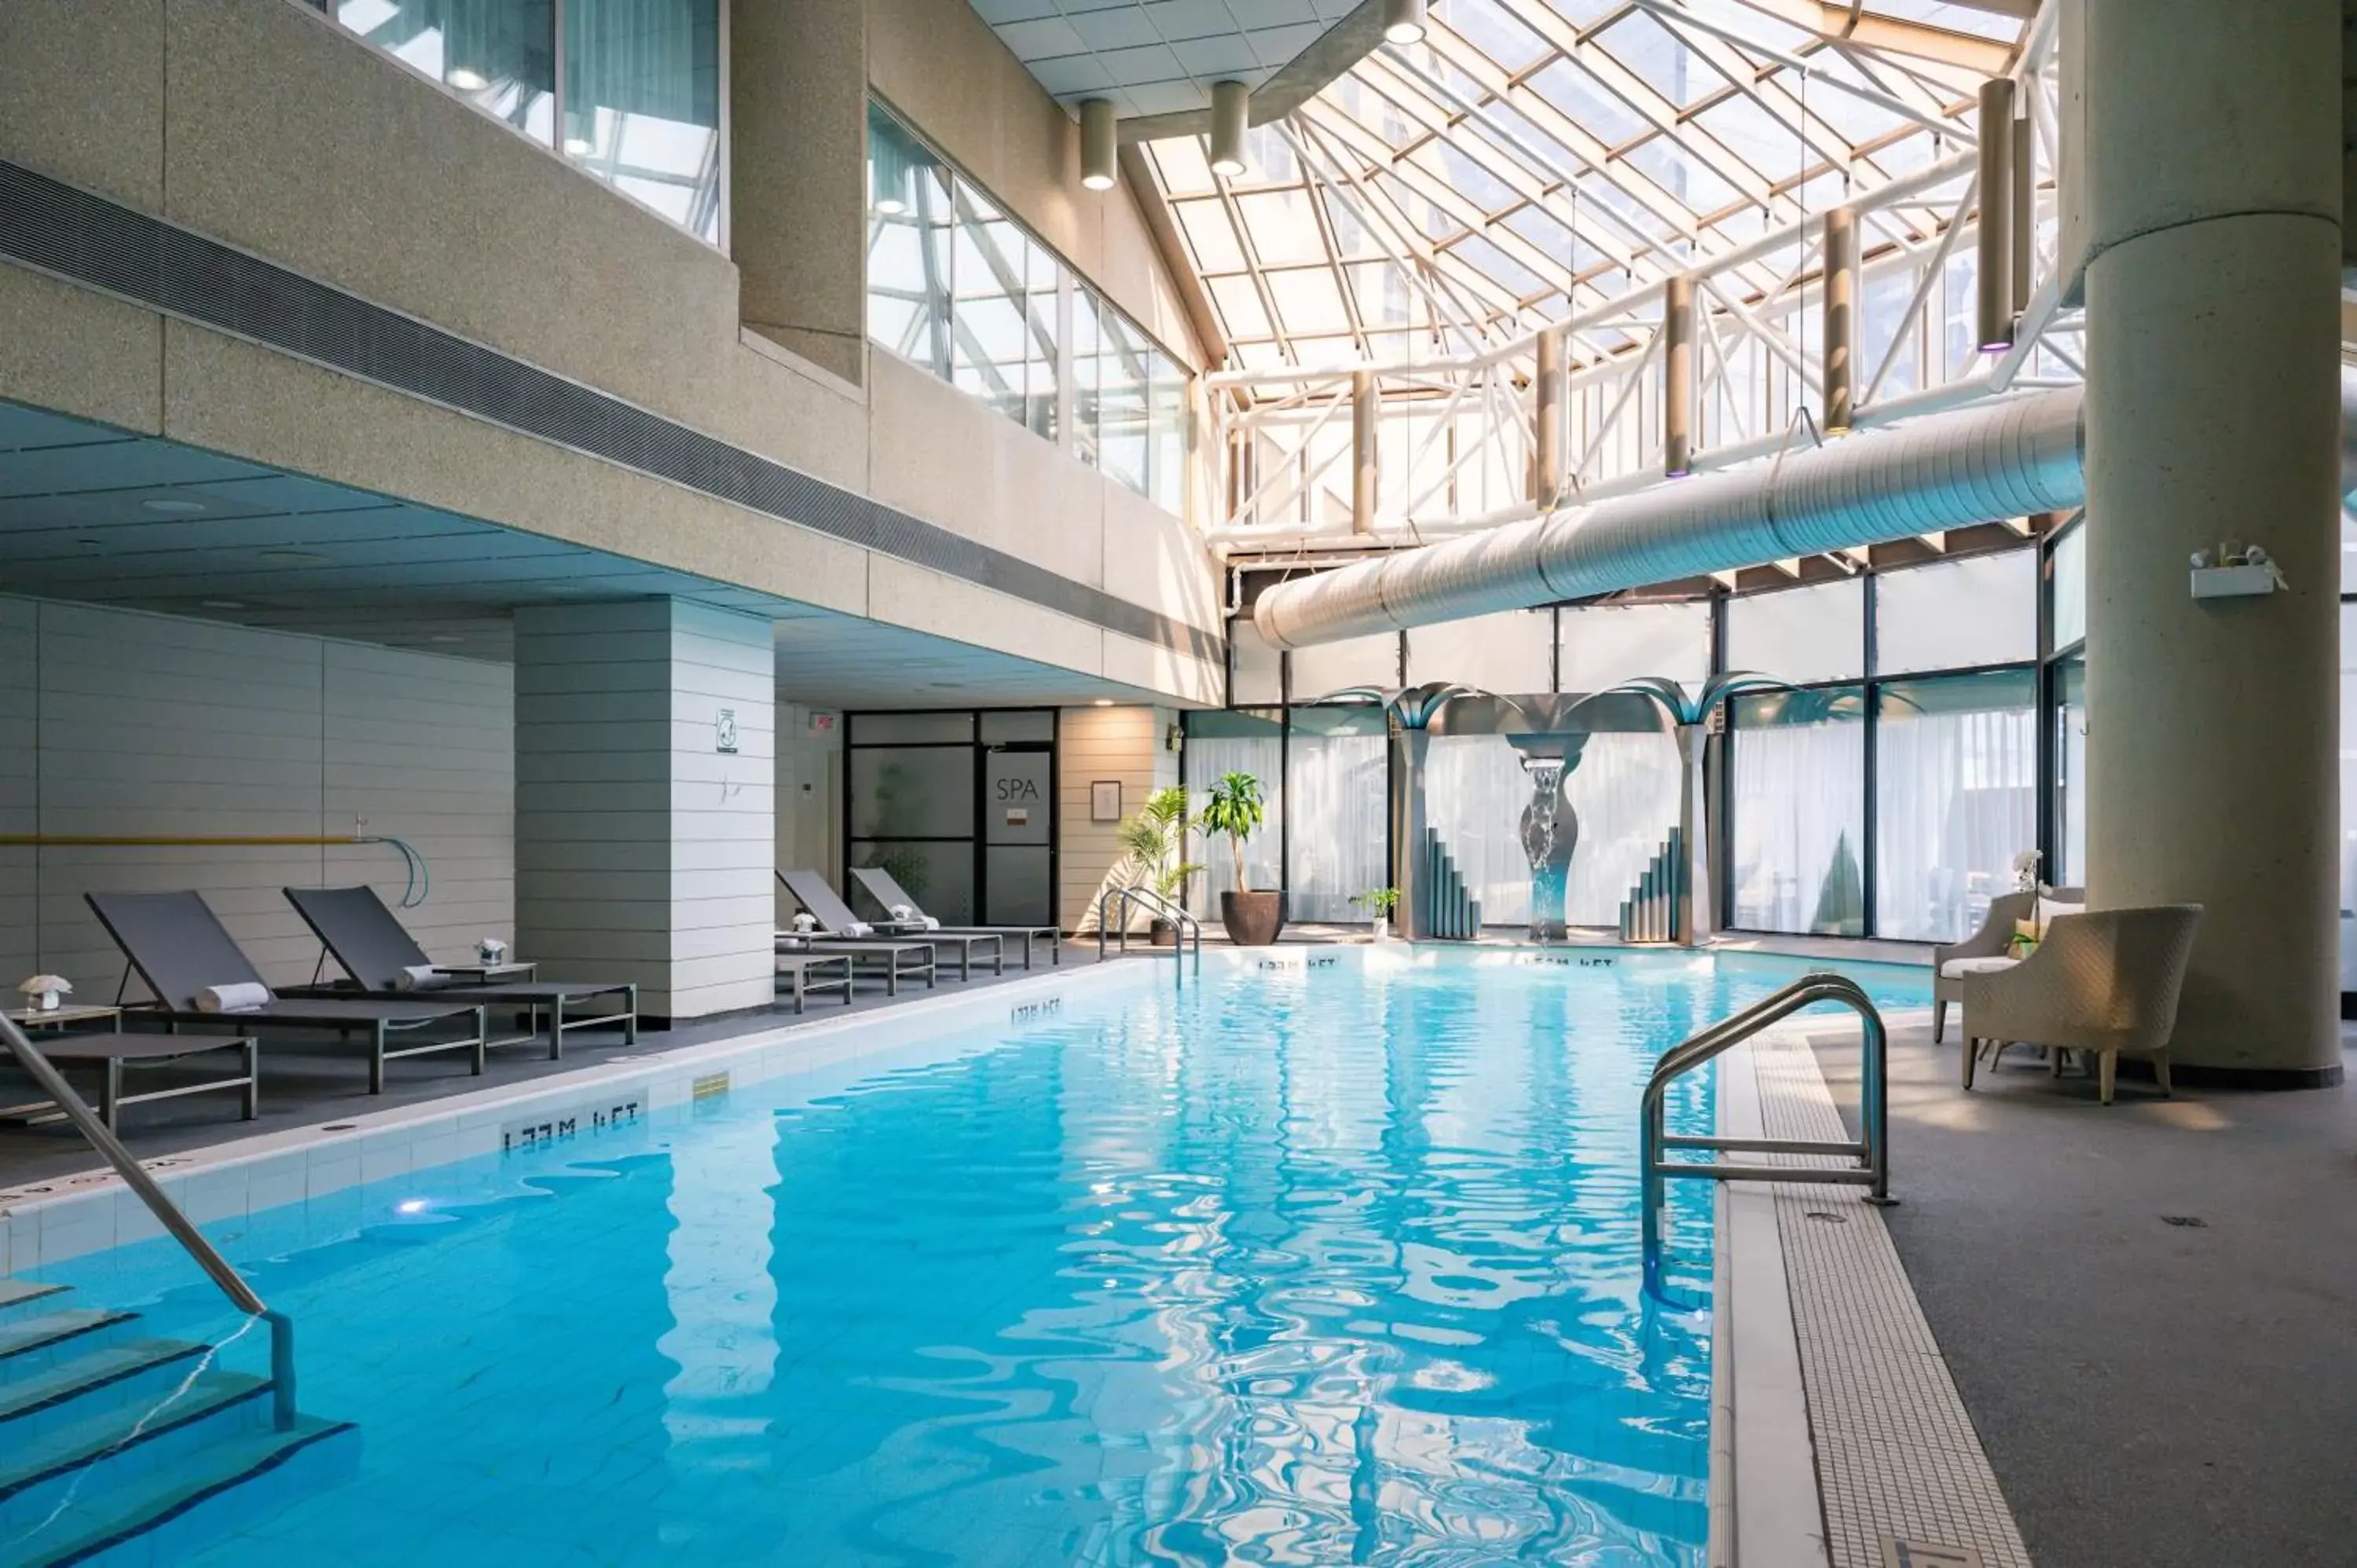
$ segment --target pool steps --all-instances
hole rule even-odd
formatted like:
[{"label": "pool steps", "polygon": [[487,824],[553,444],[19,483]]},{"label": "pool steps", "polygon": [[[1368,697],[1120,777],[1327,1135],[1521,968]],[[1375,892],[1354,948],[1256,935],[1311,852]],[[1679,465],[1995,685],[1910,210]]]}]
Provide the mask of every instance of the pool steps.
[{"label": "pool steps", "polygon": [[215,1347],[196,1341],[140,1336],[139,1315],[60,1305],[63,1289],[0,1279],[0,1568],[59,1568],[83,1563],[118,1568],[173,1563],[276,1511],[294,1495],[348,1475],[357,1465],[358,1432],[348,1423],[299,1416],[292,1431],[274,1430],[268,1378],[224,1369],[208,1359]]}]

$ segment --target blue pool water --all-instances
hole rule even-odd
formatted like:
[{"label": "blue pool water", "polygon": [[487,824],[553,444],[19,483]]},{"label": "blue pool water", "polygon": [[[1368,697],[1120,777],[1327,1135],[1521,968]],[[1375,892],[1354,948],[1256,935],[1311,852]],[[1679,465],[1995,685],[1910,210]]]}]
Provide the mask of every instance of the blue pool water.
[{"label": "blue pool water", "polygon": [[[1216,977],[1184,993],[1075,985],[1061,1013],[1011,1029],[1003,1000],[978,1001],[990,1024],[856,1068],[770,1079],[549,1151],[458,1163],[211,1228],[264,1294],[299,1323],[305,1410],[356,1423],[365,1436],[357,1477],[313,1493],[288,1487],[278,1511],[187,1561],[199,1564],[942,1564],[1700,1563],[1705,1530],[1709,1321],[1641,1302],[1635,1213],[1638,1095],[1664,1046],[1800,972],[1788,961],[1620,953],[1609,967],[1462,956]],[[105,1305],[145,1305],[160,1330],[222,1331],[218,1302],[163,1243],[141,1243],[52,1270]],[[1697,1286],[1709,1252],[1708,1192],[1675,1183],[1674,1249]],[[1921,1004],[1920,976],[1867,966],[1857,971],[1886,1003]],[[1672,1131],[1708,1130],[1708,1076],[1677,1090]]]}]

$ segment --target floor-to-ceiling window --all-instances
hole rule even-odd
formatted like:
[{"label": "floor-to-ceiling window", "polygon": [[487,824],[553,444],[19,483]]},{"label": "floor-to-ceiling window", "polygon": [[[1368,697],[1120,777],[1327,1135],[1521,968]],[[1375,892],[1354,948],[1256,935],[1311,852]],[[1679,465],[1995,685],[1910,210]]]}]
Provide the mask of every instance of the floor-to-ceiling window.
[{"label": "floor-to-ceiling window", "polygon": [[1389,744],[1383,713],[1371,706],[1293,708],[1283,792],[1287,799],[1287,911],[1290,918],[1315,921],[1346,921],[1366,918],[1364,907],[1352,904],[1353,897],[1387,885]]},{"label": "floor-to-ceiling window", "polygon": [[2046,546],[2046,621],[2045,633],[2048,780],[2045,880],[2055,886],[2084,886],[2087,879],[2086,840],[2089,804],[2086,785],[2087,731],[2086,684],[2086,521],[2083,514],[2050,538]]},{"label": "floor-to-ceiling window", "polygon": [[[1056,921],[1055,750],[1057,714],[1048,708],[986,711],[856,713],[846,715],[845,865],[883,867],[925,913],[944,922],[1040,926]],[[884,915],[853,877],[841,893],[870,917]]]},{"label": "floor-to-ceiling window", "polygon": [[719,0],[311,0],[340,26],[712,245],[723,244],[726,216],[722,102],[724,62]]},{"label": "floor-to-ceiling window", "polygon": [[1727,892],[1730,923],[1745,929],[1952,941],[1976,929],[1992,897],[2013,885],[2015,857],[2040,844],[2040,552],[2023,549],[1967,556],[1736,598],[1727,607],[1727,666],[1789,681],[1794,690],[1750,695],[1730,704]]}]

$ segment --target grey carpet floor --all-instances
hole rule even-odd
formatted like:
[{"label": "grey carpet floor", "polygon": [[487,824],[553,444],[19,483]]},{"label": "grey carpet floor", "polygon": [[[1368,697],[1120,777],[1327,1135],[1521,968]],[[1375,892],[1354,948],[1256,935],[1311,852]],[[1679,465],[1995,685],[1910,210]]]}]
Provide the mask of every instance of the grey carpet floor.
[{"label": "grey carpet floor", "polygon": [[[2347,1568],[2357,1560],[2357,1089],[2259,1094],[2192,1088],[2166,1101],[2149,1085],[2124,1082],[2108,1110],[2087,1078],[2055,1079],[2022,1051],[1968,1096],[1958,1087],[1954,1041],[1934,1051],[1926,1026],[1893,1030],[1891,1170],[1901,1205],[1887,1215],[1897,1246],[2039,1568]],[[1857,1062],[1855,1046],[1819,1045],[1820,1065],[1854,1125]]]}]

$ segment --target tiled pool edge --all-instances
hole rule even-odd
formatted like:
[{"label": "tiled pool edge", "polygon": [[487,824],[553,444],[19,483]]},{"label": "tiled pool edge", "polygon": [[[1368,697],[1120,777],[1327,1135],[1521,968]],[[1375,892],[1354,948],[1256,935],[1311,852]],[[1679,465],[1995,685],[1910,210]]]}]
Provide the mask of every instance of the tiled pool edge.
[{"label": "tiled pool edge", "polygon": [[[1828,1558],[1811,1427],[1774,1195],[1763,1185],[1718,1183],[1716,1193],[1708,1547],[1708,1568],[1826,1568]],[[1716,1115],[1721,1137],[1756,1138],[1767,1135],[1752,1041],[1744,1041],[1719,1058]]]},{"label": "tiled pool edge", "polygon": [[[556,1115],[635,1096],[640,1110],[651,1112],[690,1101],[719,1072],[737,1084],[821,1069],[958,1029],[1005,1008],[1010,1023],[1050,999],[1099,994],[1168,982],[1159,962],[1102,964],[1012,980],[982,992],[921,998],[885,1012],[793,1024],[674,1049],[626,1047],[572,1071],[245,1137],[143,1163],[167,1194],[199,1225],[498,1151],[503,1128],[536,1112]],[[0,1277],[163,1234],[159,1224],[113,1172],[99,1170],[0,1189]]]},{"label": "tiled pool edge", "polygon": [[[1717,1283],[1726,1290],[1715,1350],[1711,1568],[1880,1568],[1893,1562],[1974,1564],[1975,1568],[2030,1568],[2030,1559],[1881,1217],[1855,1187],[1787,1184],[1722,1187]],[[1849,1135],[1816,1064],[1812,1037],[1857,1038],[1857,1026],[1815,1022],[1774,1029],[1721,1058],[1721,1128],[1733,1134],[1832,1141]],[[1723,1444],[1717,1380],[1722,1361],[1731,1363],[1730,1418]],[[1905,1198],[1905,1166],[1893,1169],[1893,1192]],[[1722,1487],[1720,1453],[1731,1445],[1733,1463]],[[1801,1156],[1769,1155],[1775,1163],[1806,1164]]]}]

